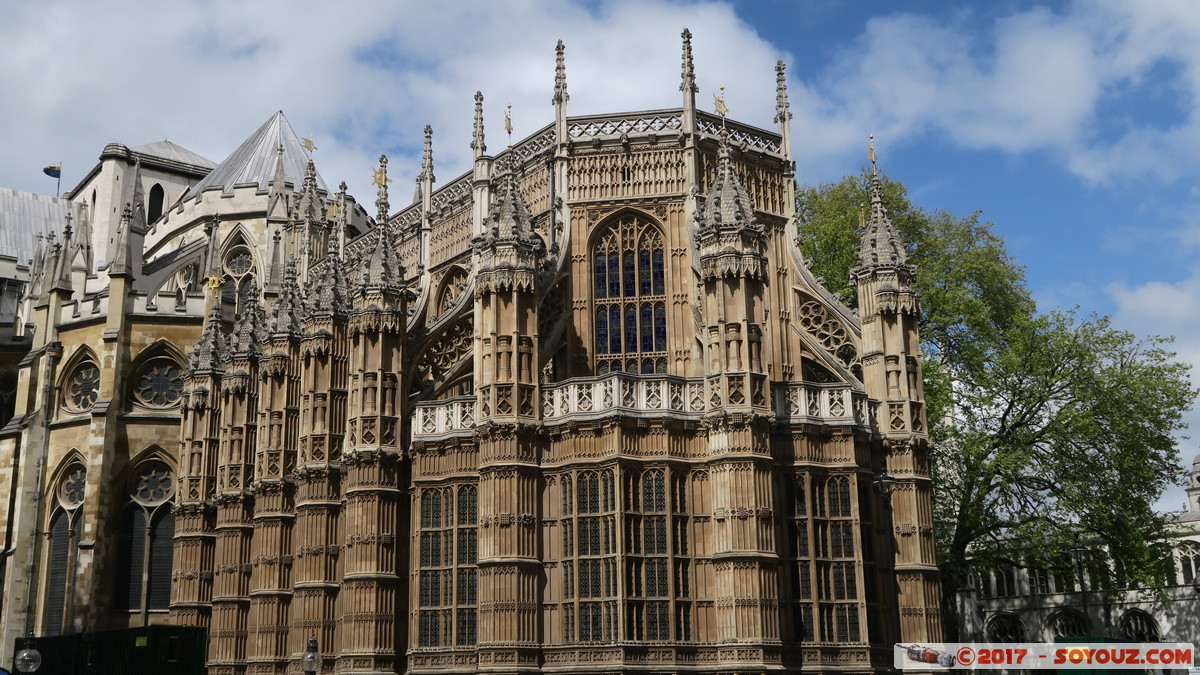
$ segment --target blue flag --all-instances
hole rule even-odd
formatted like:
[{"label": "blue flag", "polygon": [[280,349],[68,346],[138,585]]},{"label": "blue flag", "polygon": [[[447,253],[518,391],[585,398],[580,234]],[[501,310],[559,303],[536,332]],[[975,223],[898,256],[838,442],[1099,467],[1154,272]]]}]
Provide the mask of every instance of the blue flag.
[{"label": "blue flag", "polygon": [[47,165],[43,167],[43,172],[48,176],[56,178],[61,178],[61,165]]}]

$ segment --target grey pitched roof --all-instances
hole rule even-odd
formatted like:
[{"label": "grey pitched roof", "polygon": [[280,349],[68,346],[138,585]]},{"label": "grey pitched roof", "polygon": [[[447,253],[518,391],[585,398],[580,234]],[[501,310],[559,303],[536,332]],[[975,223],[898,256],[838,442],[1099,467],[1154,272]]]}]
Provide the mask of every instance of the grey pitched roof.
[{"label": "grey pitched roof", "polygon": [[64,224],[66,213],[70,213],[74,221],[78,222],[82,205],[63,198],[58,198],[0,187],[0,257],[12,260],[24,266],[33,256],[36,243],[35,236],[39,233],[45,234],[60,231]]},{"label": "grey pitched roof", "polygon": [[[186,197],[192,197],[206,190],[219,188],[230,193],[235,186],[248,185],[257,185],[259,190],[266,191],[274,174],[278,146],[283,145],[284,169],[285,180],[298,187],[302,182],[308,157],[298,138],[283,113],[279,110],[207,176],[189,190]],[[319,174],[316,178],[318,189],[327,193],[328,188]]]},{"label": "grey pitched roof", "polygon": [[167,140],[163,140],[131,148],[133,152],[204,167],[213,168],[217,166],[214,162],[189,150]]}]

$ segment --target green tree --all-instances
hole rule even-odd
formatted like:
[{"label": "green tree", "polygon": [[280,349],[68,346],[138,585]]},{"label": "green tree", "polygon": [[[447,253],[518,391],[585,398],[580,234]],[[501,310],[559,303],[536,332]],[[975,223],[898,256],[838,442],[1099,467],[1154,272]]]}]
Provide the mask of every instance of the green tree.
[{"label": "green tree", "polygon": [[[916,290],[922,305],[921,337],[926,358],[926,390],[935,485],[935,522],[947,633],[957,640],[956,596],[968,584],[972,570],[1008,563],[1052,569],[1069,561],[1078,535],[1095,549],[1106,548],[1124,582],[1147,587],[1165,583],[1160,549],[1165,533],[1163,519],[1150,507],[1168,484],[1180,480],[1173,437],[1194,397],[1186,367],[1167,348],[1169,340],[1139,337],[1113,328],[1106,317],[1081,318],[1070,312],[1038,313],[1024,282],[1024,270],[1007,253],[1003,240],[976,213],[962,219],[943,211],[929,214],[911,204],[901,183],[883,180],[884,202],[917,270]],[[855,265],[859,226],[868,203],[866,175],[798,191],[802,251],[818,276],[851,305],[855,300],[848,273]]]}]

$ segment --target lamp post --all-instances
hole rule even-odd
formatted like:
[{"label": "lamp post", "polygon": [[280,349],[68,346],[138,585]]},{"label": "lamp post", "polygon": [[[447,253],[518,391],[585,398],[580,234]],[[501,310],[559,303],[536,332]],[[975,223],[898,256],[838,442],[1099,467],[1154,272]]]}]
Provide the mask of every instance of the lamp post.
[{"label": "lamp post", "polygon": [[313,636],[308,641],[307,648],[301,658],[301,664],[302,670],[305,675],[315,675],[320,671],[321,665],[321,655],[318,649],[317,637]]},{"label": "lamp post", "polygon": [[32,673],[37,671],[41,666],[43,661],[41,653],[36,647],[32,638],[32,632],[28,637],[23,639],[21,646],[15,656],[15,666],[17,671],[21,673]]}]

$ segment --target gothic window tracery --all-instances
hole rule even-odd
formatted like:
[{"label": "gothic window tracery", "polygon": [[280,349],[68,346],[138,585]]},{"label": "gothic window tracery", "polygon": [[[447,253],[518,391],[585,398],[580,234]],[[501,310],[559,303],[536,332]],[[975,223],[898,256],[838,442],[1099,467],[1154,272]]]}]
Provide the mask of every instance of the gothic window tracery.
[{"label": "gothic window tracery", "polygon": [[117,521],[117,577],[114,586],[114,606],[120,609],[147,611],[166,610],[169,604],[173,554],[172,549],[175,524],[171,506],[175,484],[173,472],[162,462],[151,460],[136,467],[129,482],[124,505]]},{"label": "gothic window tracery", "polygon": [[456,487],[425,488],[420,495],[420,529],[418,559],[419,607],[417,643],[419,647],[471,646],[477,642],[478,583],[477,578],[478,505],[477,486],[461,485]]},{"label": "gothic window tracery", "polygon": [[139,404],[153,408],[170,408],[178,404],[182,394],[184,379],[183,369],[170,357],[159,357],[150,360],[141,367],[134,384],[134,398]]},{"label": "gothic window tracery", "polygon": [[1079,611],[1071,609],[1063,609],[1050,618],[1048,625],[1049,639],[1072,637],[1082,637],[1088,634],[1087,620]]},{"label": "gothic window tracery", "polygon": [[[671,641],[672,617],[674,613],[677,640],[690,640],[690,561],[687,556],[688,540],[686,510],[680,508],[686,500],[684,492],[686,481],[680,480],[668,481],[668,470],[654,468],[625,474],[624,504],[625,562],[625,592],[629,599],[626,604],[625,637],[632,640]],[[674,494],[668,497],[668,485]]]},{"label": "gothic window tracery", "polygon": [[596,372],[600,374],[616,371],[643,373],[665,373],[667,369],[667,344],[664,247],[662,235],[653,225],[633,215],[626,215],[615,222],[600,237],[593,251],[593,293],[594,297]]},{"label": "gothic window tracery", "polygon": [[1009,613],[1001,613],[993,617],[987,626],[987,637],[989,642],[1004,643],[1017,643],[1025,641],[1025,631],[1022,623],[1017,616]]},{"label": "gothic window tracery", "polygon": [[574,483],[575,493],[574,509],[576,517],[563,519],[564,598],[575,598],[577,603],[564,603],[563,642],[608,642],[617,638],[617,567],[616,486],[613,470],[581,471],[575,477],[568,473],[564,480]]},{"label": "gothic window tracery", "polygon": [[89,411],[94,405],[98,397],[100,370],[92,360],[86,360],[74,368],[67,380],[65,406],[69,412],[77,413]]},{"label": "gothic window tracery", "polygon": [[[858,642],[862,640],[861,625],[861,613],[857,603],[860,592],[856,559],[856,543],[852,504],[853,487],[848,476],[836,475],[823,479],[814,479],[813,502],[814,520],[812,524],[814,543],[811,553],[815,563],[815,575],[820,634],[816,639],[827,642]],[[801,587],[807,586],[807,580],[799,579]],[[807,626],[806,617],[801,617],[802,625]]]},{"label": "gothic window tracery", "polygon": [[1188,585],[1195,584],[1200,582],[1200,544],[1192,541],[1186,541],[1181,544],[1179,550],[1180,569],[1183,584]]},{"label": "gothic window tracery", "polygon": [[237,245],[233,246],[226,254],[223,265],[224,274],[222,288],[222,301],[228,305],[232,305],[235,314],[240,313],[249,295],[253,290],[256,277],[256,266],[253,254],[247,245],[240,240]]}]

